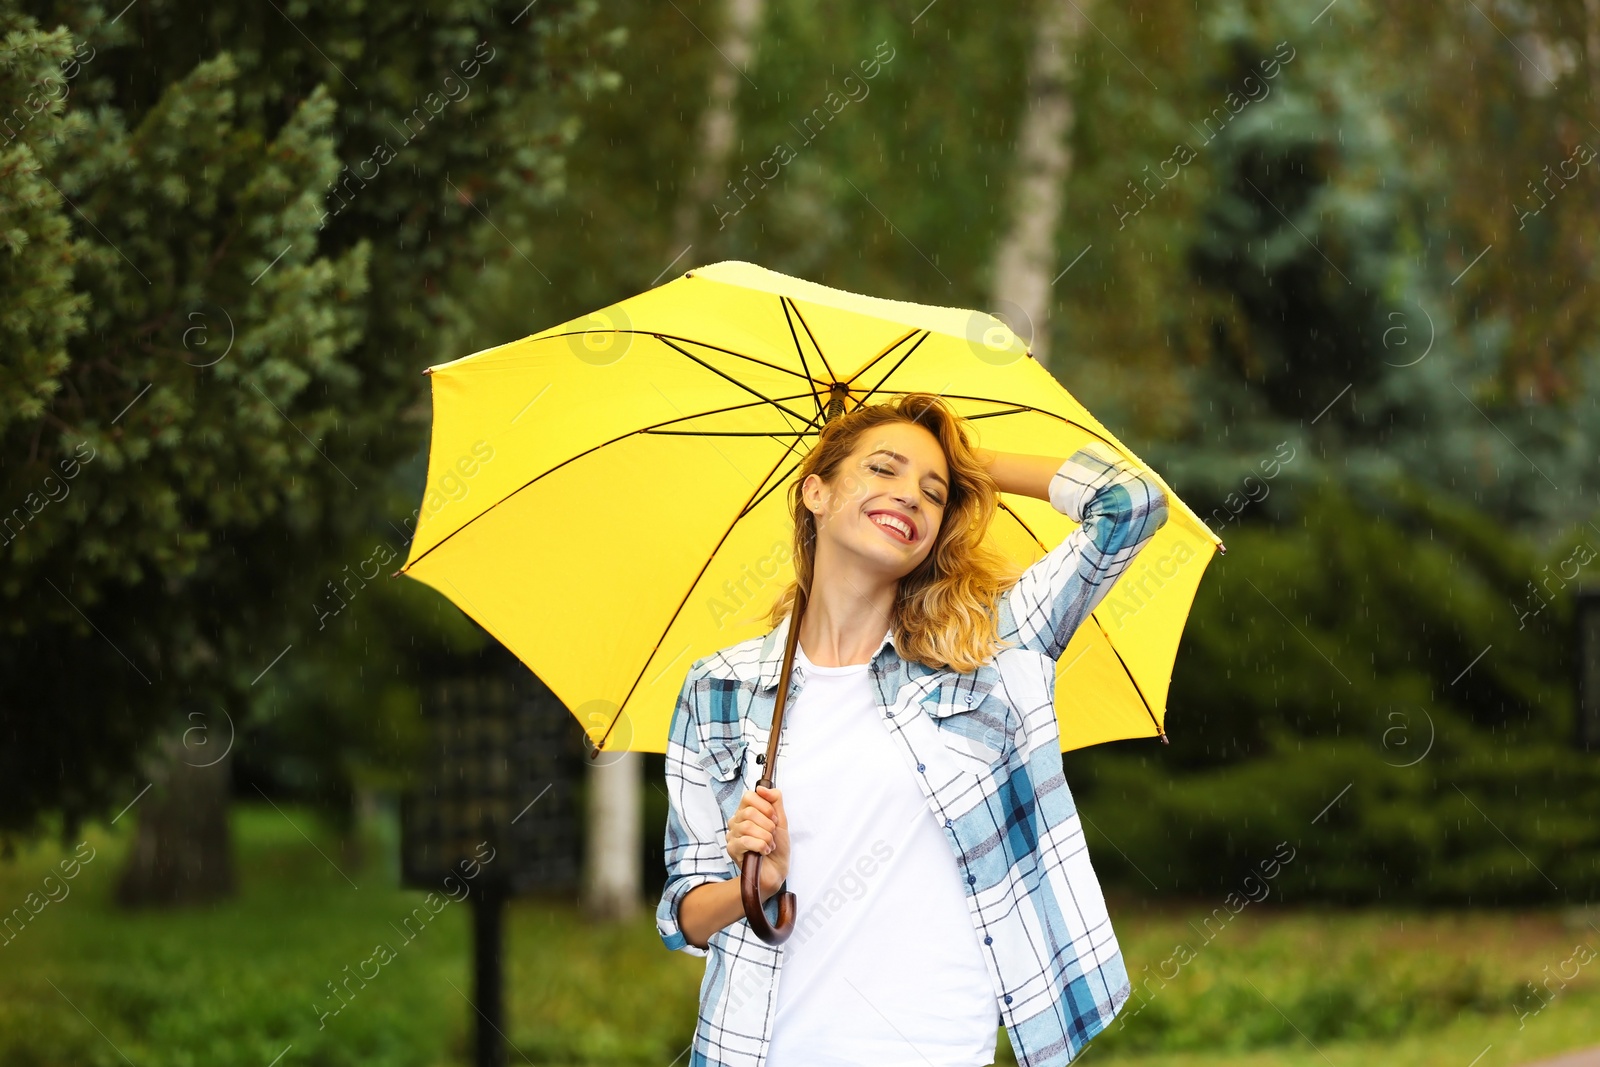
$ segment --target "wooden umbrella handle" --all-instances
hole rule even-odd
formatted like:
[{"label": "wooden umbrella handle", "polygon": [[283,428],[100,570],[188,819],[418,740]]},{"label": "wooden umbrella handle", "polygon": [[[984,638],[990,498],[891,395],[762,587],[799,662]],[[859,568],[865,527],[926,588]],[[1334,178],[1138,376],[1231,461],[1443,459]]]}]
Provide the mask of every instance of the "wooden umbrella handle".
[{"label": "wooden umbrella handle", "polygon": [[[777,926],[768,922],[760,897],[760,878],[761,854],[747,851],[742,858],[740,879],[741,897],[746,917],[753,932],[765,943],[775,945],[783,943],[793,931],[797,908],[796,894],[787,891],[779,895]],[[765,760],[765,773],[757,783],[758,787],[774,788],[775,784],[775,768],[783,714],[787,699],[791,672],[805,600],[804,590],[797,590],[787,638]]]},{"label": "wooden umbrella handle", "polygon": [[[763,855],[754,851],[747,851],[743,856],[740,881],[742,901],[747,919],[753,932],[765,943],[776,945],[785,942],[793,931],[797,908],[797,898],[793,892],[785,891],[778,896],[778,920],[776,926],[769,922],[760,902],[760,872]],[[770,779],[763,777],[757,784],[771,787]]]}]

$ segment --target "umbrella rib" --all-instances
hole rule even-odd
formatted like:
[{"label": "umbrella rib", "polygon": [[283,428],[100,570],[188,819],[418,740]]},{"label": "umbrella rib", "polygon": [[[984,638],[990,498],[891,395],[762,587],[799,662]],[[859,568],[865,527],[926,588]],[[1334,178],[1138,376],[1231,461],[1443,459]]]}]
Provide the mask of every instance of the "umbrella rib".
[{"label": "umbrella rib", "polygon": [[[1123,451],[1106,438],[1099,432],[1088,427],[1072,419],[1054,412],[1024,404],[1017,404],[1015,411],[1001,413],[991,413],[991,417],[995,414],[1037,413],[1055,419],[1084,432],[1119,452]],[[947,394],[949,398],[983,401],[991,398],[969,396],[958,394]]]},{"label": "umbrella rib", "polygon": [[735,404],[688,414],[633,431],[643,433],[712,436],[781,436],[773,431],[737,431],[675,430],[661,429],[673,424],[725,413],[760,407],[772,407],[801,420],[803,429],[792,431],[800,435],[808,432],[803,428],[816,426],[816,419],[807,420],[778,403],[802,399],[815,394],[803,393],[773,398],[762,398],[745,404]]},{"label": "umbrella rib", "polygon": [[[782,433],[771,431],[723,431],[701,430],[674,430],[654,428],[644,428],[637,432],[655,435],[717,437],[770,437],[781,442],[792,437],[795,441],[821,432],[816,427],[818,422],[814,419],[805,422],[802,428]],[[743,405],[736,405],[686,416],[681,420],[670,420],[676,422],[758,406],[767,406],[762,402]],[[797,400],[813,394],[798,394],[776,398],[783,401]],[[787,408],[778,407],[780,411],[788,412]],[[657,424],[664,427],[671,423]]]},{"label": "umbrella rib", "polygon": [[[879,391],[879,387],[901,366],[930,335],[929,331],[924,330],[913,344],[902,354],[900,358],[879,380],[877,385],[869,389],[864,395],[861,402],[864,403]],[[896,342],[863,368],[851,379],[851,383],[875,363],[886,356],[911,336],[917,335],[915,331]]]},{"label": "umbrella rib", "polygon": [[[687,430],[645,430],[640,432],[656,435],[671,435],[717,437],[734,437],[745,436],[776,437],[781,436],[773,431],[709,431]],[[818,431],[796,431],[796,436],[808,436]]]},{"label": "umbrella rib", "polygon": [[[669,340],[694,345],[741,359],[778,372],[804,377],[791,369],[750,355],[692,338],[641,330],[620,330],[611,332],[633,336],[653,338],[664,342]],[[499,359],[471,363],[459,368],[463,371],[492,367],[526,357],[519,353],[511,353]],[[535,338],[538,342],[567,337],[584,337],[589,331],[574,331],[567,333],[546,335]]]},{"label": "umbrella rib", "polygon": [[[1009,410],[961,417],[968,419],[996,417],[1002,415],[1029,413],[1036,413],[1059,421],[1067,425],[1085,432],[1096,440],[1121,453],[1123,450],[1114,444],[1099,432],[1074,420],[1051,411],[1026,405],[1017,405]],[[946,399],[963,400],[991,403],[1001,402],[1016,404],[1009,401],[997,401],[989,397],[972,396],[963,394],[939,394]],[[882,390],[887,395],[903,395],[907,390]]]},{"label": "umbrella rib", "polygon": [[762,502],[776,489],[787,481],[788,473],[792,473],[803,460],[803,456],[783,477],[774,482],[741,512],[738,518],[742,518]]},{"label": "umbrella rib", "polygon": [[665,337],[660,337],[664,344],[740,388],[745,390],[776,409],[781,410],[802,422],[809,423],[803,416],[786,408],[774,399],[765,396],[749,386],[684,349]]},{"label": "umbrella rib", "polygon": [[1165,733],[1161,724],[1156,718],[1148,700],[1144,694],[1141,687],[1103,626],[1095,613],[1091,612],[1090,616],[1105,639],[1107,645],[1116,657],[1119,664],[1138,695],[1157,732],[1157,737]]},{"label": "umbrella rib", "polygon": [[[785,450],[784,457],[780,457],[773,469],[763,482],[768,488],[759,491],[759,495],[747,503],[733,521],[736,523],[756,508],[775,490],[786,483],[789,476],[803,460],[803,456],[782,476],[775,480],[771,480],[771,476],[783,462],[785,457],[793,454],[797,446],[804,437],[821,431],[810,429],[817,425],[814,419],[800,430],[795,431]],[[780,435],[770,433],[762,435],[776,438]]]},{"label": "umbrella rib", "polygon": [[[776,406],[764,398],[754,402],[705,411],[666,420],[653,426],[640,427],[603,442],[572,456],[535,476],[511,491],[443,538],[401,569],[407,571],[469,526],[486,516],[498,506],[545,477],[567,465],[604,448],[640,434],[670,434],[693,435],[693,431],[665,431],[658,428],[682,421],[760,406]],[[700,434],[700,436],[728,436],[725,434]],[[774,433],[752,435],[778,437]],[[803,436],[806,431],[800,430],[796,434]],[[814,425],[807,421],[806,426]]]},{"label": "umbrella rib", "polygon": [[[808,380],[815,383],[815,377],[811,372],[802,347],[798,339],[791,314],[791,305],[788,299],[780,296],[780,301],[796,352]],[[819,394],[814,389],[812,394],[817,406],[817,418],[822,418],[825,413],[823,402]],[[827,368],[827,360],[818,346],[818,356],[822,359],[824,368],[828,370],[831,380],[832,374],[831,369]],[[794,309],[794,317],[798,317],[798,310]],[[808,337],[810,333],[808,328]]]},{"label": "umbrella rib", "polygon": [[1002,499],[997,494],[996,501],[998,510],[1003,512],[1011,517],[1030,539],[1034,541],[1041,551],[1047,553],[1049,549],[1021,516]]},{"label": "umbrella rib", "polygon": [[875,364],[888,356],[913,337],[917,337],[916,342],[910,346],[896,364],[878,380],[878,385],[868,390],[864,397],[863,402],[877,392],[879,387],[893,374],[929,335],[931,331],[923,331],[912,330],[887,347],[858,371],[851,379],[850,384],[863,375]]},{"label": "umbrella rib", "polygon": [[775,371],[803,378],[810,382],[809,375],[800,374],[790,368],[700,340],[666,334],[647,334],[662,342],[673,341],[695,346],[738,358]]},{"label": "umbrella rib", "polygon": [[[804,457],[800,457],[790,471],[775,481],[753,501],[748,503],[735,520],[736,523],[757,506],[779,486],[785,484],[789,475],[802,462]],[[793,440],[787,446],[785,456],[793,454],[797,445],[810,432],[821,432],[809,430],[817,425],[814,419],[807,427],[795,432]],[[774,472],[784,462],[781,456],[773,468]],[[769,471],[769,480],[772,473]]]},{"label": "umbrella rib", "polygon": [[[667,634],[718,552],[739,522],[785,480],[772,481],[772,476],[784,462],[781,456],[762,483],[773,482],[765,491],[758,490],[758,496],[744,506],[729,524],[686,589],[678,606],[669,618],[650,654],[646,659],[628,692],[619,703],[618,711],[604,733],[595,746],[597,754],[601,750],[647,670],[656,653],[660,650]],[[791,453],[794,447],[792,443],[789,450]]]},{"label": "umbrella rib", "polygon": [[970,421],[985,418],[990,418],[1005,415],[1024,413],[1029,409],[1013,407],[1006,410],[991,412],[970,414],[962,417]]},{"label": "umbrella rib", "polygon": [[[792,298],[782,298],[786,304],[807,334],[829,376],[830,383],[837,380],[837,375],[804,318],[800,313]],[[796,342],[798,348],[798,340],[796,336]]]},{"label": "umbrella rib", "polygon": [[[1159,736],[1164,732],[1139,684],[1100,621],[1096,612],[1091,611],[1090,616],[1104,638],[1106,644],[1116,658],[1150,718]],[[1000,507],[1011,516],[1034,541],[1043,548],[1043,543],[1020,515],[1001,501]]]},{"label": "umbrella rib", "polygon": [[[918,340],[886,374],[879,384],[894,372],[928,336],[930,331],[913,329],[891,344],[869,361],[842,384],[850,386],[876,363],[886,357],[911,337],[921,335]],[[791,298],[780,298],[784,301],[786,319],[792,307],[794,317],[800,321],[830,376],[830,381],[838,381],[837,372],[833,370],[810,328]],[[790,327],[802,365],[806,367],[809,375],[809,368],[805,361],[804,353],[791,322]],[[859,408],[876,390],[869,390],[863,399],[856,403]],[[820,410],[821,402],[820,395],[818,401]]]},{"label": "umbrella rib", "polygon": [[[888,356],[907,341],[914,337],[919,337],[918,344],[929,335],[931,331],[913,329],[908,332],[886,347],[876,356],[856,372],[847,384],[852,383],[871,369],[874,364]],[[906,354],[910,355],[910,349]],[[880,379],[880,385],[884,379]],[[912,351],[917,346],[914,345]],[[898,368],[898,362],[895,367]]]}]

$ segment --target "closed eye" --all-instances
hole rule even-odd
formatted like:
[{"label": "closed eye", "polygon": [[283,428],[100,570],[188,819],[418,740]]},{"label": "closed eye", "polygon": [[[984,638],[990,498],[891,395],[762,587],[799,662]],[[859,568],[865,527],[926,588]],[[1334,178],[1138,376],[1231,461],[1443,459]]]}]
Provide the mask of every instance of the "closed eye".
[{"label": "closed eye", "polygon": [[[892,468],[887,468],[874,464],[868,464],[869,469],[875,472],[891,476],[894,472]],[[943,506],[945,502],[938,493],[924,491],[929,500],[938,505]]]}]

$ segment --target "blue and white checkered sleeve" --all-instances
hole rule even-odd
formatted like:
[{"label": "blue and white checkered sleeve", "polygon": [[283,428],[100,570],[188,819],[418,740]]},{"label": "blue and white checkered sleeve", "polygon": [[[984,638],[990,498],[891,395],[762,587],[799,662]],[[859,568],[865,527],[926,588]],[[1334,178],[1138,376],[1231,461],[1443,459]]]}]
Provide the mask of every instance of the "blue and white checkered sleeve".
[{"label": "blue and white checkered sleeve", "polygon": [[1049,502],[1058,511],[1081,523],[1057,546],[1030,566],[1005,595],[999,636],[1058,660],[1080,624],[1089,616],[1137,554],[1167,520],[1167,498],[1159,483],[1127,462],[1092,445],[1084,447],[1065,460],[1049,484]]},{"label": "blue and white checkered sleeve", "polygon": [[656,913],[657,930],[667,948],[702,957],[709,952],[688,942],[678,922],[678,910],[684,896],[698,886],[732,877],[733,866],[726,850],[726,827],[705,767],[701,764],[696,705],[697,686],[703,661],[696,661],[689,670],[670,721],[665,759],[665,780],[669,801],[664,843],[664,859],[668,875]]}]

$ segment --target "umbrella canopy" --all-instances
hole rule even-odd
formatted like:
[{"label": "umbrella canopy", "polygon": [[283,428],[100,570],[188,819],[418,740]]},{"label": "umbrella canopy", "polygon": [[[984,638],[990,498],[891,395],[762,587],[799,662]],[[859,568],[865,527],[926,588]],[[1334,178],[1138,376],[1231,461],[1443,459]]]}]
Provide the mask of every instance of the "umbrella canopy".
[{"label": "umbrella canopy", "polygon": [[[988,449],[1064,457],[1093,440],[1147,469],[1046,371],[1005,324],[987,313],[858,296],[737,261],[707,266],[585,317],[429,369],[434,405],[427,491],[403,572],[437,589],[521,659],[572,711],[597,749],[664,752],[671,713],[689,666],[696,659],[768,630],[763,615],[793,573],[786,487],[830,416],[914,390],[940,394]],[[1058,663],[1057,703],[1063,750],[1116,739],[1163,735],[1167,688],[1181,632],[1199,580],[1220,541],[1169,489],[1169,519],[1075,636]],[[1005,494],[988,535],[1001,551],[1026,566],[1064,539],[1075,524],[1044,501]]]}]

